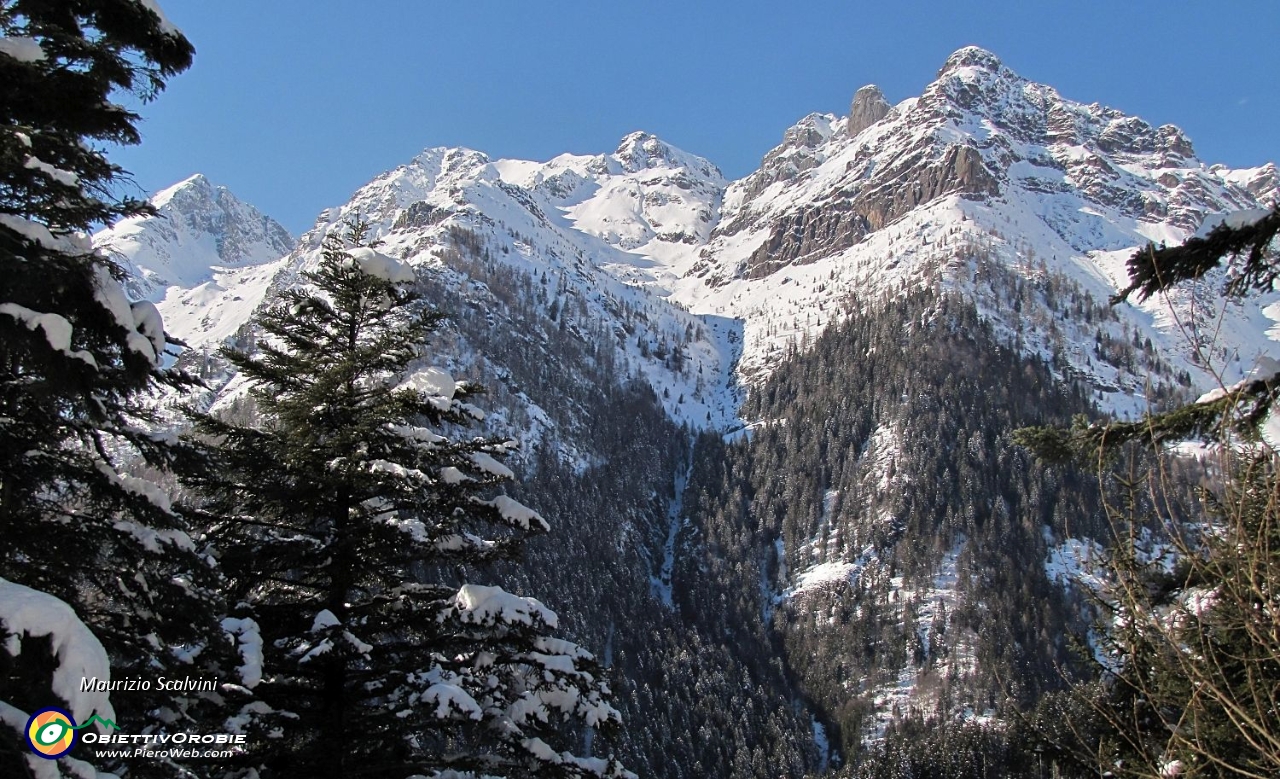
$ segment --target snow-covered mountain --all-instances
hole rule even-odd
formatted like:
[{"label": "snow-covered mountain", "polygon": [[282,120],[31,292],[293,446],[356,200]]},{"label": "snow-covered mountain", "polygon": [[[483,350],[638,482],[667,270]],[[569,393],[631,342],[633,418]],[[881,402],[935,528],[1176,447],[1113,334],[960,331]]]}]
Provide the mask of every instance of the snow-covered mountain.
[{"label": "snow-covered mountain", "polygon": [[[285,231],[198,176],[161,193],[155,201],[165,219],[132,219],[99,236],[136,265],[141,292],[159,301],[172,333],[197,340],[223,337],[244,322],[274,272],[293,273],[315,259],[324,235],[354,215],[367,219],[392,252],[416,265],[438,267],[455,231],[471,232],[495,261],[533,275],[554,274],[556,294],[544,296],[544,312],[575,297],[610,331],[622,326],[620,312],[636,308],[652,319],[646,332],[615,343],[619,355],[669,397],[672,416],[699,426],[732,424],[734,397],[716,397],[707,389],[762,379],[781,352],[830,325],[851,293],[867,297],[931,279],[968,290],[1009,339],[1029,353],[1053,360],[1062,377],[1088,381],[1104,408],[1127,414],[1145,406],[1147,362],[1161,362],[1164,380],[1210,389],[1220,377],[1233,381],[1271,348],[1272,297],[1215,309],[1212,280],[1167,300],[1119,307],[1100,324],[1081,314],[1122,288],[1128,254],[1148,241],[1176,243],[1192,235],[1208,214],[1272,205],[1280,196],[1280,175],[1273,163],[1241,171],[1203,163],[1178,127],[1156,127],[1112,108],[1078,103],[1012,72],[992,53],[969,46],[952,54],[920,96],[891,105],[874,85],[857,90],[847,117],[812,113],[787,130],[756,172],[729,184],[712,164],[643,132],[630,134],[609,155],[562,155],[545,163],[494,159],[467,149],[431,149],[362,187],[347,204],[326,210],[281,267],[260,265],[288,250]],[[981,257],[1011,271],[1032,288],[1028,309],[1011,312],[971,266]],[[664,352],[680,342],[703,382],[658,367],[645,353]],[[1146,363],[1130,355],[1100,358],[1095,342],[1152,343]],[[1070,313],[1057,291],[1076,301]]]},{"label": "snow-covered mountain", "polygon": [[[675,285],[654,279],[694,311],[716,312],[745,322],[743,373],[758,375],[787,341],[816,333],[831,321],[827,311],[847,293],[873,294],[941,271],[950,285],[973,287],[972,270],[959,259],[987,255],[1040,289],[1056,276],[1101,304],[1125,284],[1124,260],[1147,241],[1177,243],[1192,235],[1208,214],[1273,205],[1280,196],[1280,180],[1274,163],[1240,171],[1200,162],[1185,134],[1172,125],[1156,127],[1111,108],[1068,101],[1050,87],[1020,78],[988,51],[969,46],[953,54],[921,95],[891,106],[873,85],[857,90],[848,118],[813,113],[785,132],[783,143],[765,156],[760,169],[729,187],[713,234]],[[1139,407],[1143,378],[1094,361],[1087,353],[1098,333],[1043,299],[1039,318],[1028,311],[1016,323],[991,300],[984,308],[1032,353],[1055,355],[1070,374],[1087,378],[1101,393],[1104,406],[1123,412]],[[1171,311],[1164,301],[1116,309],[1116,321],[1103,324],[1103,335],[1152,344],[1170,363],[1170,376],[1186,369],[1202,387],[1215,382],[1192,353],[1182,329],[1211,325],[1214,311],[1182,294]],[[1220,366],[1231,380],[1269,348],[1270,298],[1229,309],[1215,333]],[[1049,323],[1066,328],[1059,340],[1047,332]]]},{"label": "snow-covered mountain", "polygon": [[[973,365],[994,364],[1012,384],[1043,391],[1041,381],[1077,388],[1103,410],[1129,415],[1170,394],[1191,395],[1234,380],[1275,351],[1280,295],[1225,302],[1217,275],[1158,300],[1107,305],[1126,282],[1125,259],[1145,243],[1180,243],[1217,213],[1269,207],[1280,201],[1280,174],[1272,162],[1248,170],[1205,164],[1178,127],[1156,127],[1112,108],[1076,102],[1014,73],[989,52],[970,46],[953,53],[920,95],[893,104],[873,85],[856,90],[848,116],[810,114],[788,129],[753,174],[729,183],[714,165],[646,133],[631,133],[609,154],[560,156],[546,162],[494,159],[471,149],[430,148],[325,211],[294,246],[274,223],[197,176],[156,196],[160,217],[130,220],[96,237],[132,270],[138,293],[158,300],[169,331],[195,345],[213,344],[248,324],[256,306],[318,262],[324,239],[355,219],[367,221],[381,251],[415,266],[423,291],[450,319],[429,345],[435,366],[487,386],[488,429],[521,439],[526,468],[549,456],[582,477],[604,468],[653,468],[653,440],[632,451],[600,434],[600,397],[646,384],[669,419],[749,450],[753,434],[787,447],[804,437],[772,435],[788,426],[785,392],[744,407],[748,388],[764,386],[788,355],[804,354],[832,324],[861,315],[859,351],[826,342],[823,359],[865,360],[867,369],[843,374],[869,383],[912,373],[916,385],[848,389],[838,410],[807,408],[842,444],[843,468],[797,470],[776,490],[762,463],[786,464],[737,449],[733,471],[698,485],[698,457],[686,457],[649,487],[650,521],[618,517],[589,526],[644,565],[655,610],[694,608],[678,589],[721,576],[760,595],[749,612],[767,631],[785,611],[797,646],[819,646],[847,676],[816,697],[836,708],[884,723],[920,703],[920,686],[981,676],[988,634],[984,563],[1011,577],[1044,579],[1039,546],[1070,544],[1056,513],[1025,496],[1059,494],[1033,477],[998,490],[972,475],[1013,468],[1015,483],[1030,469],[1002,430],[980,430],[973,407],[1002,424],[1030,424],[1025,401],[1007,415],[982,389]],[[911,298],[912,321],[886,322],[885,298],[908,299],[925,287],[972,303],[989,334],[969,342],[949,332],[956,354],[929,352],[929,327],[951,320],[928,309],[934,299]],[[868,670],[865,657],[841,657],[848,633],[871,648],[910,636],[919,657]],[[880,355],[906,342],[935,361],[970,359],[971,364],[920,371]],[[716,489],[744,514],[717,515],[715,529],[698,497]],[[964,451],[918,425],[925,418],[945,421],[966,435]],[[963,412],[932,403],[950,379],[969,393]],[[797,657],[785,661],[813,690],[826,681]],[[937,495],[979,495],[963,508],[934,506]],[[946,636],[946,657],[932,648],[958,612],[970,620]],[[212,402],[231,405],[243,388],[231,379]],[[1037,628],[1061,631],[1064,617],[1057,605]],[[989,707],[958,697],[971,715]],[[602,618],[593,628],[613,636],[614,624]],[[1002,547],[983,546],[1000,527]],[[828,451],[826,438],[801,452]],[[868,408],[845,407],[857,395]]]},{"label": "snow-covered mountain", "polygon": [[[867,296],[933,278],[970,290],[1005,333],[1028,353],[1054,360],[1062,376],[1090,382],[1104,407],[1127,414],[1144,406],[1147,372],[1130,356],[1099,359],[1094,342],[1151,343],[1149,363],[1159,358],[1169,385],[1189,379],[1202,390],[1217,383],[1211,367],[1232,381],[1270,349],[1270,297],[1217,311],[1204,304],[1212,285],[1138,306],[1122,306],[1100,324],[1072,315],[1045,289],[1074,296],[1077,311],[1104,303],[1125,282],[1124,259],[1143,243],[1183,241],[1212,213],[1272,205],[1280,190],[1275,164],[1237,171],[1199,161],[1186,135],[1172,125],[1156,127],[1112,108],[1078,103],[1010,71],[992,53],[971,46],[953,54],[920,96],[891,105],[873,85],[857,90],[848,117],[812,113],[788,130],[751,175],[729,184],[712,164],[645,133],[631,133],[613,153],[590,156],[562,155],[545,163],[492,159],[469,149],[433,149],[368,184],[342,207],[327,210],[301,243],[296,261],[315,256],[323,234],[355,213],[373,220],[376,234],[414,264],[436,265],[451,228],[476,232],[497,260],[530,273],[562,276],[608,320],[610,307],[640,306],[670,319],[648,333],[651,347],[680,340],[674,331],[700,322],[662,304],[662,298],[699,316],[709,338],[691,345],[695,365],[732,385],[727,366],[737,363],[737,377],[757,381],[786,348],[830,324],[851,292]],[[668,405],[674,416],[697,425],[729,423],[732,410],[689,383],[645,364],[643,338],[619,347],[657,388],[698,402]],[[1010,270],[1038,293],[1015,318],[968,267],[980,256]]]},{"label": "snow-covered mountain", "polygon": [[[379,250],[406,261],[492,317],[519,305],[535,316],[611,352],[606,361],[617,364],[620,382],[638,378],[650,383],[673,419],[698,426],[725,427],[735,418],[737,399],[731,391],[737,325],[720,319],[694,316],[642,285],[654,269],[708,240],[717,218],[725,181],[716,167],[645,133],[632,133],[611,154],[558,157],[546,163],[498,159],[467,149],[430,149],[358,190],[347,204],[324,211],[287,260],[277,283],[286,284],[318,261],[325,236],[358,218],[369,222],[371,238],[382,242]],[[474,344],[458,344],[451,370],[477,370],[480,377],[505,376],[508,367],[495,363],[467,365],[469,359],[484,361]],[[543,418],[535,402],[525,397],[533,419]],[[527,285],[512,299],[507,285]],[[512,320],[509,326],[522,331],[530,324]],[[536,432],[511,430],[526,437]]]},{"label": "snow-covered mountain", "polygon": [[279,271],[279,262],[292,248],[295,240],[280,224],[235,197],[226,187],[215,186],[199,173],[154,195],[150,201],[158,213],[124,220],[92,236],[95,244],[123,265],[129,276],[129,292],[135,297],[154,301],[162,314],[167,332],[193,346],[215,346],[238,329],[261,303],[272,277]]}]

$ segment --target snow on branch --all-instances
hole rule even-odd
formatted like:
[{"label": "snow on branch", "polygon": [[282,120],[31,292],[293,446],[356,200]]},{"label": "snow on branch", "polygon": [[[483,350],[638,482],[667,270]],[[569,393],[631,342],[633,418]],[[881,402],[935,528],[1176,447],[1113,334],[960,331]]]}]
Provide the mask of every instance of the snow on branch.
[{"label": "snow on branch", "polygon": [[46,340],[51,348],[66,355],[83,361],[93,367],[97,367],[96,361],[91,354],[82,350],[70,351],[73,327],[66,318],[58,314],[38,312],[15,303],[0,304],[0,314],[7,315],[17,320],[33,331],[38,329],[43,331]]},{"label": "snow on branch", "polygon": [[160,29],[164,34],[175,37],[183,35],[181,30],[170,21],[156,0],[136,0],[139,5],[155,14],[159,22]]},{"label": "snow on branch", "polygon": [[71,254],[87,254],[92,251],[91,239],[84,233],[75,232],[56,237],[47,226],[15,215],[7,214],[0,214],[0,225],[20,235],[25,241],[53,251]]},{"label": "snow on branch", "polygon": [[533,598],[517,596],[506,592],[501,587],[465,584],[457,591],[449,610],[441,616],[446,618],[451,610],[463,623],[491,626],[501,623],[531,626],[538,620],[552,629],[558,626],[558,616],[538,600]]},{"label": "snow on branch", "polygon": [[125,330],[128,348],[145,357],[158,366],[162,359],[164,346],[163,327],[158,310],[150,304],[135,306],[129,303],[121,286],[105,266],[97,266],[96,271],[95,298],[111,315],[117,324]]},{"label": "snow on branch", "polygon": [[[459,390],[465,391],[469,385],[464,381],[455,381],[449,373],[439,367],[427,367],[413,371],[398,385],[397,389],[416,391],[441,412],[448,412],[455,406],[455,396]],[[470,404],[458,403],[459,407],[474,417],[482,420],[482,415],[478,417],[470,411]]]},{"label": "snow on branch", "polygon": [[0,624],[7,635],[3,649],[12,657],[20,656],[22,649],[22,636],[50,638],[52,651],[58,663],[51,680],[51,691],[66,703],[76,721],[84,721],[95,713],[110,719],[116,718],[107,691],[94,690],[81,691],[82,680],[96,678],[101,681],[110,681],[110,664],[105,650],[99,640],[81,621],[70,606],[59,598],[0,578]]},{"label": "snow on branch", "polygon": [[506,495],[500,495],[490,500],[472,498],[472,502],[476,504],[495,508],[506,522],[511,525],[529,531],[532,523],[544,532],[549,530],[550,526],[540,514],[516,500]]},{"label": "snow on branch", "polygon": [[469,454],[469,458],[476,467],[482,471],[503,479],[510,479],[514,478],[514,472],[505,465],[497,460],[489,454],[482,452],[473,452]]},{"label": "snow on branch", "polygon": [[416,280],[416,276],[410,266],[394,258],[367,247],[357,247],[346,250],[346,254],[351,258],[351,264],[358,268],[364,273],[391,283],[411,283]]},{"label": "snow on branch", "polygon": [[27,169],[37,170],[51,179],[65,186],[72,187],[79,186],[79,176],[72,172],[60,169],[33,156],[28,156],[23,167]]},{"label": "snow on branch", "polygon": [[35,39],[23,36],[15,36],[13,37],[0,37],[0,53],[23,63],[32,63],[46,60],[46,53]]},{"label": "snow on branch", "polygon": [[[161,485],[148,479],[119,473],[111,464],[97,459],[96,464],[98,472],[110,482],[123,490],[146,500],[162,512],[173,516],[172,497]],[[122,523],[117,524],[117,529],[132,533],[146,544],[149,551],[159,551],[152,546],[156,540],[165,540],[187,550],[194,549],[194,543],[186,534],[175,531],[162,538],[146,539],[132,528],[127,526],[133,523]]]},{"label": "snow on branch", "polygon": [[222,620],[221,625],[224,631],[236,638],[243,664],[237,669],[244,687],[252,689],[262,681],[264,656],[263,651],[263,642],[257,622],[251,618],[233,618],[229,617]]},{"label": "snow on branch", "polygon": [[456,713],[472,720],[480,720],[482,716],[482,709],[472,696],[456,685],[444,683],[436,683],[427,688],[421,695],[422,702],[435,705],[435,716],[440,719],[453,718]]},{"label": "snow on branch", "polygon": [[427,428],[412,425],[388,424],[386,428],[408,440],[432,445],[447,442],[447,438]]}]

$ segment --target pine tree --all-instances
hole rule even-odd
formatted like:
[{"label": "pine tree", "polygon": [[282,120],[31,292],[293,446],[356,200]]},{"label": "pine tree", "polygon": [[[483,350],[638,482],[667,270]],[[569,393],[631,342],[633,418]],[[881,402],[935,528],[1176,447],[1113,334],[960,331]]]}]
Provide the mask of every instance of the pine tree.
[{"label": "pine tree", "polygon": [[259,353],[225,352],[249,383],[262,420],[256,428],[202,415],[197,428],[214,443],[215,475],[199,486],[210,496],[209,521],[241,625],[251,625],[261,638],[262,670],[246,680],[260,699],[248,709],[257,736],[250,758],[263,777],[548,776],[620,776],[626,773],[612,760],[581,758],[547,745],[571,725],[612,726],[619,719],[587,651],[549,635],[557,616],[536,600],[463,580],[468,567],[511,555],[528,534],[544,532],[548,524],[536,513],[496,489],[514,475],[501,461],[514,443],[492,438],[451,439],[482,414],[468,401],[477,389],[427,365],[424,343],[441,321],[411,290],[412,270],[362,244],[366,228],[354,224],[345,238],[329,235],[317,270],[304,274],[307,286],[286,291],[260,319]]},{"label": "pine tree", "polygon": [[[144,202],[109,195],[123,172],[102,151],[102,143],[137,144],[137,115],[115,102],[122,94],[148,100],[191,62],[192,46],[148,0],[15,0],[0,3],[0,278],[0,500],[0,576],[15,599],[0,604],[0,636],[8,638],[0,655],[0,701],[8,705],[4,722],[21,730],[20,713],[60,703],[85,720],[94,702],[109,709],[107,699],[85,697],[54,683],[69,662],[62,602],[96,637],[76,645],[100,642],[111,658],[113,677],[152,677],[183,668],[214,641],[210,608],[212,569],[163,488],[148,476],[188,461],[188,449],[152,432],[139,400],[159,385],[189,387],[188,378],[162,369],[165,339],[159,315],[151,303],[128,303],[118,267],[89,244],[88,231],[115,218],[148,212]],[[117,719],[136,731],[156,725],[157,716],[183,720],[187,703],[168,694],[115,697]],[[0,775],[23,776],[43,761],[27,754],[20,735],[0,730]],[[45,622],[23,619],[11,606],[39,601]],[[160,760],[136,772],[169,770]]]}]

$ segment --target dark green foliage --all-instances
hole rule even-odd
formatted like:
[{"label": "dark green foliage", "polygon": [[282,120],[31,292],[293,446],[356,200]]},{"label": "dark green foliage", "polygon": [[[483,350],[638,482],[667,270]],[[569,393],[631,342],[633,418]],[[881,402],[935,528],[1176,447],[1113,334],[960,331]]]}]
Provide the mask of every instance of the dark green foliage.
[{"label": "dark green foliage", "polygon": [[[388,260],[364,248],[346,250],[341,238],[329,235],[318,270],[303,275],[309,287],[288,290],[261,316],[257,353],[225,353],[249,382],[262,422],[250,428],[208,415],[198,418],[198,430],[213,443],[214,475],[195,484],[213,499],[205,508],[238,619],[253,620],[263,639],[263,680],[248,679],[258,700],[249,708],[256,742],[243,764],[261,767],[263,777],[405,776],[449,769],[493,776],[617,776],[623,772],[614,760],[582,761],[556,749],[552,759],[541,753],[539,738],[557,741],[566,722],[610,728],[618,719],[589,654],[572,643],[548,637],[556,616],[536,601],[467,582],[466,568],[509,555],[531,534],[548,529],[541,517],[494,489],[512,476],[500,461],[514,444],[502,439],[453,440],[479,412],[467,402],[476,388],[452,380],[423,361],[428,337],[439,327],[441,315],[424,308],[415,293],[366,268]],[[357,226],[347,238],[359,244],[364,230]]]},{"label": "dark green foliage", "polygon": [[[506,371],[487,377],[487,406],[517,410],[531,398],[550,416],[562,441],[573,442],[572,454],[588,462],[570,460],[550,436],[512,467],[525,472],[512,494],[553,520],[553,531],[524,545],[521,566],[494,569],[508,589],[546,594],[545,602],[564,618],[567,637],[593,649],[606,666],[625,727],[615,740],[622,762],[640,776],[656,779],[801,776],[819,766],[805,703],[756,627],[745,625],[731,632],[709,627],[699,613],[665,607],[654,593],[668,531],[673,478],[689,464],[691,434],[670,421],[648,384],[619,377],[626,367],[615,360],[612,341],[645,334],[647,314],[624,301],[612,301],[629,331],[616,334],[574,295],[558,292],[554,275],[544,281],[494,261],[476,234],[455,229],[457,252],[447,252],[448,273],[460,272],[481,285],[430,273],[423,281],[427,296],[451,314],[434,343],[446,345],[455,332]],[[714,611],[719,591],[708,576],[678,580],[690,601]],[[544,289],[563,302],[552,320]]]},{"label": "dark green foliage", "polygon": [[1131,284],[1113,298],[1112,303],[1122,302],[1136,292],[1141,301],[1184,282],[1200,278],[1229,259],[1240,262],[1226,283],[1224,294],[1231,297],[1241,297],[1251,293],[1270,292],[1280,274],[1273,242],[1280,230],[1280,206],[1253,224],[1236,227],[1221,224],[1204,237],[1194,237],[1177,246],[1157,248],[1151,245],[1136,251],[1127,264]]},{"label": "dark green foliage", "polygon": [[[1165,544],[1177,564],[1171,571],[1163,559],[1153,560],[1141,536],[1116,537],[1111,553],[1097,564],[1107,583],[1099,601],[1106,629],[1100,639],[1112,661],[1104,684],[1073,689],[1069,716],[1055,735],[1044,737],[1073,757],[1079,766],[1104,764],[1118,776],[1152,776],[1178,760],[1185,775],[1210,777],[1273,776],[1280,765],[1280,734],[1273,714],[1280,699],[1280,620],[1274,612],[1274,583],[1280,580],[1280,538],[1274,456],[1253,451],[1230,466],[1231,481],[1202,497],[1194,523],[1173,524]],[[1152,508],[1126,509],[1122,516],[1145,516]],[[1185,473],[1165,472],[1168,481],[1186,481]],[[1167,506],[1163,495],[1154,505]]]},{"label": "dark green foliage", "polygon": [[1015,432],[1015,441],[1049,463],[1077,462],[1094,465],[1112,460],[1125,444],[1134,443],[1150,448],[1188,440],[1210,441],[1236,435],[1248,440],[1256,440],[1258,431],[1280,393],[1280,383],[1277,376],[1243,382],[1212,398],[1182,406],[1169,411],[1149,414],[1134,422],[1111,421],[1103,423],[1091,423],[1083,416],[1077,417],[1070,428],[1044,426],[1023,428]]},{"label": "dark green foliage", "polygon": [[[189,68],[194,50],[181,34],[164,30],[155,14],[135,0],[9,0],[0,5],[0,33],[9,38],[29,38],[38,43],[45,56],[33,62],[0,55],[0,212],[36,219],[58,234],[87,228],[146,211],[146,205],[136,200],[116,201],[103,196],[123,173],[93,141],[129,145],[139,143],[138,115],[113,101],[127,92],[147,100],[160,92],[166,79]],[[30,157],[78,177],[74,184],[26,165]],[[8,252],[18,248],[7,244],[17,238],[9,228],[1,227]]]},{"label": "dark green foliage", "polygon": [[[132,96],[146,100],[158,93],[167,78],[189,67],[193,48],[180,34],[165,30],[156,15],[134,0],[30,1],[0,2],[0,34],[19,49],[0,56],[0,486],[0,577],[55,595],[72,606],[108,650],[116,678],[182,674],[201,675],[218,654],[212,618],[216,581],[201,544],[186,534],[187,522],[167,504],[168,472],[200,465],[190,450],[155,432],[157,421],[142,408],[145,396],[161,384],[180,391],[194,385],[187,376],[161,368],[164,340],[148,304],[130,306],[121,289],[119,268],[91,248],[86,232],[115,218],[147,212],[145,203],[111,196],[123,173],[101,150],[104,143],[138,143],[137,115],[114,102]],[[121,724],[139,732],[166,716],[180,720],[197,712],[195,701],[155,691],[115,699]],[[42,693],[32,687],[50,671],[35,648],[5,663],[0,679],[0,701],[26,690],[23,706],[47,706],[60,702],[46,686]],[[134,775],[171,775],[177,770],[160,760],[138,767]],[[26,767],[5,765],[0,774],[22,777]],[[196,646],[207,648],[192,665],[189,656]]]},{"label": "dark green foliage", "polygon": [[[717,630],[775,647],[804,692],[828,717],[833,740],[852,761],[876,718],[907,717],[911,712],[876,705],[875,697],[896,688],[903,668],[916,680],[918,698],[911,703],[944,716],[991,711],[1007,717],[1063,683],[1061,673],[1078,667],[1062,637],[1079,619],[1077,607],[1045,578],[1046,537],[1102,529],[1103,517],[1097,488],[1079,474],[1049,474],[1011,442],[1011,430],[1030,421],[1066,419],[1086,406],[1082,400],[1060,390],[1047,368],[999,344],[970,304],[954,296],[919,290],[877,303],[851,302],[851,316],[778,366],[744,405],[743,417],[757,424],[747,441],[724,444],[710,437],[701,440],[686,505],[692,519],[678,583],[705,578],[714,597],[695,591],[680,606]],[[815,563],[857,561],[855,577],[798,595],[780,598]],[[945,596],[926,596],[935,586],[947,591]],[[936,582],[945,569],[955,581]]]},{"label": "dark green foliage", "polygon": [[1016,733],[1004,728],[984,727],[976,724],[907,718],[891,727],[882,741],[867,751],[856,765],[837,775],[851,779],[996,779],[1000,777],[1047,777],[1054,766],[1049,762],[1044,773],[1036,773],[1042,762],[1041,756],[1027,750],[1027,743],[1018,741]]},{"label": "dark green foliage", "polygon": [[[1079,421],[1068,430],[1048,427],[1019,430],[1019,441],[1049,462],[1076,459],[1095,463],[1130,441],[1150,447],[1191,439],[1211,441],[1238,435],[1253,441],[1280,393],[1280,379],[1275,375],[1264,375],[1230,387],[1208,399],[1147,416],[1135,422],[1105,422],[1090,425]],[[1195,237],[1178,246],[1157,248],[1150,245],[1135,252],[1127,264],[1131,284],[1111,300],[1117,305],[1136,293],[1140,300],[1200,278],[1213,269],[1229,265],[1223,294],[1230,299],[1271,290],[1280,270],[1275,241],[1280,231],[1280,207],[1256,221],[1236,228],[1222,223],[1203,238]]]}]

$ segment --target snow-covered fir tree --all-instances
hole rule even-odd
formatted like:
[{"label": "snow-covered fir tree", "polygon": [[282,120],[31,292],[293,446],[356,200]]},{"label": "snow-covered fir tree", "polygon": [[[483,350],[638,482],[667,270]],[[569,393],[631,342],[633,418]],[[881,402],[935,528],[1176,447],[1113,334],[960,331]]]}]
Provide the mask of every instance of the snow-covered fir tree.
[{"label": "snow-covered fir tree", "polygon": [[226,352],[248,381],[261,423],[250,427],[212,416],[198,418],[198,430],[214,444],[215,474],[198,485],[210,496],[208,525],[216,538],[236,611],[230,623],[248,638],[243,680],[259,697],[237,722],[255,735],[248,765],[265,777],[456,777],[627,776],[614,760],[578,756],[553,744],[588,727],[610,727],[620,720],[588,651],[552,635],[557,616],[537,600],[466,581],[468,566],[511,555],[526,536],[549,529],[541,516],[498,490],[514,474],[500,461],[515,444],[510,440],[463,436],[468,422],[482,413],[467,401],[477,389],[431,366],[423,344],[442,319],[413,292],[414,272],[397,260],[362,245],[365,229],[352,224],[346,236],[328,235],[319,267],[262,314],[258,353]]},{"label": "snow-covered fir tree", "polygon": [[[193,453],[149,426],[138,400],[161,383],[183,388],[190,380],[163,369],[166,338],[154,305],[127,301],[116,264],[92,248],[86,231],[122,216],[147,212],[146,203],[108,195],[122,171],[104,155],[103,143],[137,144],[136,115],[117,102],[122,95],[147,100],[191,63],[192,46],[150,0],[11,1],[0,3],[0,273],[0,504],[0,753],[0,776],[93,776],[96,769],[69,756],[52,765],[30,753],[21,736],[28,712],[63,705],[80,722],[97,713],[141,732],[164,719],[183,720],[187,701],[142,693],[117,698],[80,692],[80,680],[180,674],[214,639],[211,600],[213,569],[155,477]],[[132,775],[166,775],[176,768],[153,760]]]}]

